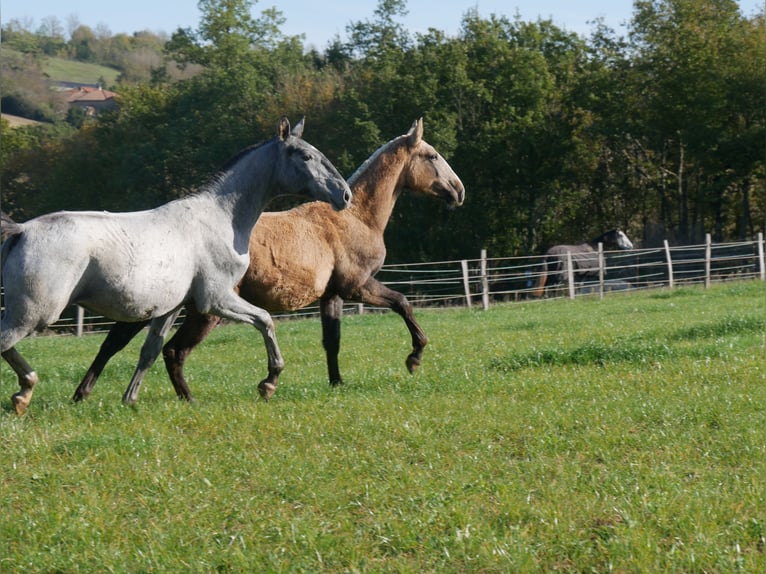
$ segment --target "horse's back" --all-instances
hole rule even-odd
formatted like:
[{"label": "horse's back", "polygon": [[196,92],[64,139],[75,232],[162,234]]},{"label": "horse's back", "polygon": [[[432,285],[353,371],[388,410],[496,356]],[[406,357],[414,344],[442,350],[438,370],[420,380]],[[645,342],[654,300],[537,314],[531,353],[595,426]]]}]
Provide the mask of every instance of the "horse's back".
[{"label": "horse's back", "polygon": [[54,320],[69,303],[76,303],[114,319],[126,321],[141,320],[166,313],[176,307],[187,297],[196,267],[188,252],[194,241],[172,225],[157,225],[152,211],[113,214],[106,212],[56,212],[39,217],[22,224],[22,233],[9,255],[4,270],[8,296],[15,297],[12,304],[27,313],[40,315],[40,322]]}]

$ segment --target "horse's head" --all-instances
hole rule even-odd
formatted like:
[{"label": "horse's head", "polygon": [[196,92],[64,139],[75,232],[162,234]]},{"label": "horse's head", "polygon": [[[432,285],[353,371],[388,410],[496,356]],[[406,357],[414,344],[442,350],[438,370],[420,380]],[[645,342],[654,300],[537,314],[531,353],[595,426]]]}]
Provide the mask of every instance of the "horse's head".
[{"label": "horse's head", "polygon": [[337,210],[345,209],[351,203],[352,193],[347,182],[339,173],[333,164],[317,149],[301,138],[305,123],[303,119],[291,130],[290,123],[286,117],[282,117],[279,122],[277,138],[281,148],[275,172],[278,184],[283,193],[297,193],[330,203]]},{"label": "horse's head", "polygon": [[406,144],[411,156],[403,173],[404,180],[403,185],[412,191],[441,198],[445,200],[451,207],[462,205],[465,197],[465,189],[462,182],[445,159],[429,144],[423,138],[423,121],[422,117],[414,122],[406,136]]},{"label": "horse's head", "polygon": [[627,250],[633,249],[633,244],[622,230],[617,228],[607,232],[599,238],[596,242],[600,242],[609,247],[614,247],[618,249]]}]

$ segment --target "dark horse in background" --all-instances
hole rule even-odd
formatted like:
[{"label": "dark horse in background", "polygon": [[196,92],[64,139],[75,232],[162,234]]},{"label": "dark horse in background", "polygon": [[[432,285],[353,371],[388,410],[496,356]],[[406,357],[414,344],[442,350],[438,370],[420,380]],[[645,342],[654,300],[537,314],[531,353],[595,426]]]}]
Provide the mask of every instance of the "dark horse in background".
[{"label": "dark horse in background", "polygon": [[566,283],[567,279],[567,253],[570,253],[574,277],[580,280],[597,277],[599,272],[598,249],[599,242],[603,245],[603,250],[628,250],[633,248],[633,244],[622,230],[617,228],[606,232],[599,236],[587,242],[573,245],[556,245],[550,248],[546,253],[543,261],[535,295],[541,298],[545,293],[545,288],[554,285]]}]

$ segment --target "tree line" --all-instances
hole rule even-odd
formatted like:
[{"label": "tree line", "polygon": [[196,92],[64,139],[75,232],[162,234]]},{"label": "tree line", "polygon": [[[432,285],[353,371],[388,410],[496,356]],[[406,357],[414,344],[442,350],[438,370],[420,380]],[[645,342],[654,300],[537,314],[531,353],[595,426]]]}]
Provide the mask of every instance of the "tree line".
[{"label": "tree line", "polygon": [[138,210],[152,207],[193,190],[240,148],[272,136],[279,116],[306,117],[305,137],[322,150],[347,177],[379,146],[407,130],[414,119],[424,116],[425,138],[446,156],[467,187],[466,205],[451,211],[405,193],[400,199],[386,233],[389,262],[472,257],[483,247],[499,257],[539,253],[554,243],[583,241],[617,225],[645,247],[667,239],[679,244],[700,241],[707,231],[718,241],[747,238],[764,229],[766,214],[766,38],[763,12],[744,16],[734,0],[635,0],[632,17],[623,35],[596,20],[588,38],[566,31],[549,20],[526,21],[467,10],[455,37],[436,29],[414,36],[398,21],[406,12],[406,0],[380,0],[371,18],[348,25],[345,37],[336,36],[322,51],[306,49],[302,37],[282,34],[283,15],[274,8],[255,13],[255,0],[201,0],[201,21],[196,29],[178,29],[161,45],[161,60],[141,81],[124,78],[114,89],[120,93],[119,110],[84,123],[78,130],[2,127],[0,158],[3,209],[22,219],[58,209]]}]

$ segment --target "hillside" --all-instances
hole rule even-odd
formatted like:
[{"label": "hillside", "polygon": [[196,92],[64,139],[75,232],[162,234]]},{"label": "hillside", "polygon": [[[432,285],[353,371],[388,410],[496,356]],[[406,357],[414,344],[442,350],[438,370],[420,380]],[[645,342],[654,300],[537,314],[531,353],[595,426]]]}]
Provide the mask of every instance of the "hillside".
[{"label": "hillside", "polygon": [[87,84],[96,84],[101,82],[105,83],[106,87],[114,85],[118,76],[121,72],[114,68],[93,64],[59,58],[46,58],[43,64],[43,71],[52,81],[59,82],[69,82]]},{"label": "hillside", "polygon": [[41,122],[9,114],[2,113],[2,118],[8,122],[11,128],[40,124]]}]

